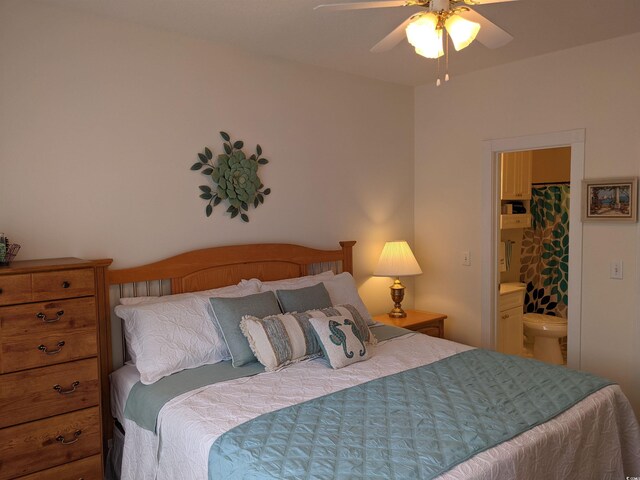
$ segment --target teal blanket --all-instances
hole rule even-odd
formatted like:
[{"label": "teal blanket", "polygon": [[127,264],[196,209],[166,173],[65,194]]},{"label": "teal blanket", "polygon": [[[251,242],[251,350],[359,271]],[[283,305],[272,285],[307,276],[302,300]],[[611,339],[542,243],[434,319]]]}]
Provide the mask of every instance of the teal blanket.
[{"label": "teal blanket", "polygon": [[264,372],[264,366],[258,362],[254,362],[238,367],[233,367],[230,360],[215,364],[202,366],[197,368],[184,370],[161,379],[150,385],[145,385],[139,382],[134,385],[127,399],[124,412],[125,418],[135,421],[140,427],[155,432],[159,412],[168,401],[186,392],[208,385],[220,382],[249,376]]},{"label": "teal blanket", "polygon": [[255,418],[223,434],[210,448],[209,479],[432,479],[475,455],[549,420],[611,382],[592,375],[517,357],[484,350],[469,350],[431,364],[381,378]]},{"label": "teal blanket", "polygon": [[[264,367],[258,361],[239,367],[233,367],[230,361],[226,361],[215,364],[202,366],[197,368],[184,370],[163,378],[151,385],[145,385],[140,382],[136,383],[129,394],[125,407],[125,418],[132,420],[144,429],[155,432],[159,412],[166,403],[172,399],[191,390],[224,381],[250,376],[264,372]],[[401,328],[381,324],[370,327],[379,342],[413,332]]]}]

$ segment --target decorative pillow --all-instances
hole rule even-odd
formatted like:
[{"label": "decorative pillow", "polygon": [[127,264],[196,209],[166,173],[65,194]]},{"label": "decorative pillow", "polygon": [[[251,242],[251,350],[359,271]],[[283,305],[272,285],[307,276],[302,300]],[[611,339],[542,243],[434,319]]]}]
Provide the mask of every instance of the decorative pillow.
[{"label": "decorative pillow", "polygon": [[240,329],[240,322],[245,315],[253,315],[259,317],[264,317],[281,313],[275,294],[269,291],[237,298],[211,298],[210,300],[216,320],[222,332],[223,336],[232,358],[232,366],[238,367],[256,360],[247,340]]},{"label": "decorative pillow", "polygon": [[338,369],[354,363],[369,359],[369,350],[360,332],[353,322],[348,318],[344,316],[334,316],[323,318],[310,318],[309,321],[321,346],[322,351],[333,369]]},{"label": "decorative pillow", "polygon": [[151,384],[163,377],[182,370],[215,363],[229,358],[229,353],[223,339],[216,328],[207,309],[207,300],[194,294],[184,294],[180,299],[132,306],[119,305],[115,309],[115,313],[124,320],[125,337],[131,358],[140,374],[142,384]]},{"label": "decorative pillow", "polygon": [[263,281],[256,279],[242,280],[239,285],[244,285],[250,282],[258,282],[260,291],[274,291],[281,289],[295,289],[315,285],[326,279],[333,277],[336,274],[330,270],[329,271],[323,272],[319,274],[273,281]]},{"label": "decorative pillow", "polygon": [[317,356],[321,353],[321,349],[309,321],[313,317],[318,318],[340,316],[348,319],[351,325],[358,333],[365,343],[375,343],[376,339],[371,333],[366,323],[361,317],[356,309],[350,305],[346,305],[299,313],[288,313],[261,318],[253,316],[245,316],[240,323],[240,327],[257,359],[265,366],[267,371],[273,371],[308,358]]},{"label": "decorative pillow", "polygon": [[187,297],[190,295],[195,295],[203,297],[207,299],[206,303],[210,310],[208,299],[212,297],[216,297],[220,296],[227,297],[238,297],[258,293],[259,291],[259,280],[245,280],[243,284],[233,285],[209,290],[192,292],[188,293],[158,296],[124,297],[119,300],[121,305],[138,305],[179,300]]},{"label": "decorative pillow", "polygon": [[369,326],[375,323],[358,293],[355,281],[352,275],[348,272],[344,272],[322,281],[327,289],[333,305],[343,305],[348,304],[354,306]]},{"label": "decorative pillow", "polygon": [[322,282],[312,286],[288,290],[277,290],[276,294],[283,312],[301,312],[331,307],[333,304],[326,288]]}]

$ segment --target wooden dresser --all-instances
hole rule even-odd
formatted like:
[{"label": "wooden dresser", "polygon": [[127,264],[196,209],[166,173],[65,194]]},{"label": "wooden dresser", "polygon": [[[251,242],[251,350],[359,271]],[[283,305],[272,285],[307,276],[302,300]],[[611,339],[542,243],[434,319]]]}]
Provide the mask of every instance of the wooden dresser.
[{"label": "wooden dresser", "polygon": [[15,262],[9,267],[0,267],[0,480],[11,479],[101,480],[103,476],[103,446],[102,407],[108,404],[105,372],[110,362],[107,348],[101,347],[109,341],[105,287],[106,270],[111,260],[91,261],[65,258]]}]

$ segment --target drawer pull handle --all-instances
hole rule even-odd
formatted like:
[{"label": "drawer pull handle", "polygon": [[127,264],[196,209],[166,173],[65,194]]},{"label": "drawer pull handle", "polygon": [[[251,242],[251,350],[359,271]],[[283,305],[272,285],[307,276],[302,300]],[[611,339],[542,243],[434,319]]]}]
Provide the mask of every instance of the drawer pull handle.
[{"label": "drawer pull handle", "polygon": [[1,287],[0,289],[0,294],[4,293],[3,292],[3,290]]},{"label": "drawer pull handle", "polygon": [[78,441],[81,434],[81,430],[76,430],[73,435],[74,436],[73,440],[67,441],[63,435],[60,435],[56,437],[56,441],[57,441],[64,445],[70,445],[75,443]]},{"label": "drawer pull handle", "polygon": [[48,355],[54,355],[60,353],[60,352],[65,344],[65,342],[63,341],[59,341],[56,345],[58,348],[54,350],[49,351],[47,347],[46,346],[42,344],[37,347],[38,349],[39,350]]},{"label": "drawer pull handle", "polygon": [[61,311],[56,312],[56,317],[54,318],[48,318],[46,314],[41,312],[37,314],[36,315],[37,318],[41,320],[45,323],[52,323],[58,321],[64,314],[64,310],[59,310]]},{"label": "drawer pull handle", "polygon": [[503,314],[501,318],[504,320],[505,319],[509,318],[509,315],[507,314]]},{"label": "drawer pull handle", "polygon": [[53,389],[57,391],[59,394],[64,395],[70,394],[76,391],[76,388],[80,385],[80,381],[74,381],[71,385],[71,389],[63,390],[62,388],[59,384],[53,385]]},{"label": "drawer pull handle", "polygon": [[66,289],[70,288],[71,285],[70,282],[66,281],[63,281],[62,286],[62,288]]}]

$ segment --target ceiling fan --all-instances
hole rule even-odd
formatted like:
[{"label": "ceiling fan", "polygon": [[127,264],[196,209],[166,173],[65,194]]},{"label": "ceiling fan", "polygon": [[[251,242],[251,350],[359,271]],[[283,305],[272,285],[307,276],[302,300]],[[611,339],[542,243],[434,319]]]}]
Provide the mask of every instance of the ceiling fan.
[{"label": "ceiling fan", "polygon": [[476,37],[479,42],[490,48],[499,48],[514,39],[510,34],[470,8],[470,6],[507,2],[517,0],[383,0],[379,1],[319,5],[314,8],[330,11],[354,10],[397,7],[420,7],[425,10],[413,14],[379,42],[371,48],[372,52],[384,52],[397,46],[405,36],[418,54],[428,58],[438,58],[446,53],[443,43],[444,31],[450,37],[455,49],[459,51],[473,42]]}]

